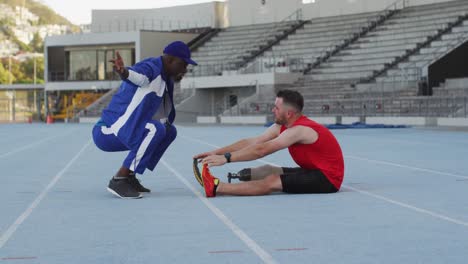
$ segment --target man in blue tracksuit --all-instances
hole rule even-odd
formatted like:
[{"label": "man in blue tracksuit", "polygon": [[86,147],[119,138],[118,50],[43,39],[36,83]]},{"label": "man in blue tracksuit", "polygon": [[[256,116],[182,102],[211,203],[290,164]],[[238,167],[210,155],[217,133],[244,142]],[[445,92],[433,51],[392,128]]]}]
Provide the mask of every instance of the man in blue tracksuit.
[{"label": "man in blue tracksuit", "polygon": [[113,62],[115,70],[121,75],[123,81],[118,91],[113,97],[109,105],[103,110],[101,118],[93,128],[93,138],[97,147],[104,151],[112,152],[117,151],[130,151],[117,173],[109,182],[108,189],[111,193],[121,198],[142,198],[141,193],[151,191],[141,185],[135,174],[142,174],[146,169],[153,170],[167,148],[174,140],[177,133],[174,125],[175,111],[173,103],[173,92],[174,82],[180,81],[186,72],[188,64],[198,65],[190,58],[191,54],[187,45],[179,40],[166,45],[163,56],[148,58],[126,69],[119,55]]}]

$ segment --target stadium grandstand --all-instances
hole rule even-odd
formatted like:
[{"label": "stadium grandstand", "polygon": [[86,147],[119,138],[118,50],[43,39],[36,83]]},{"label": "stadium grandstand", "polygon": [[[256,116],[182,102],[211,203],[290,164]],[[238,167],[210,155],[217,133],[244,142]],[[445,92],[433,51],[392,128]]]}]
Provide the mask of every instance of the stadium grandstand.
[{"label": "stadium grandstand", "polygon": [[[259,1],[233,0],[228,1],[146,10],[93,10],[91,33],[48,37],[45,42],[46,64],[45,101],[50,108],[47,112],[60,120],[86,122],[96,120],[120,84],[108,61],[119,50],[128,66],[146,57],[160,55],[163,46],[176,38],[187,42],[192,50],[192,58],[200,64],[191,68],[182,82],[176,87],[175,100],[179,122],[220,123],[265,123],[269,121],[272,104],[276,91],[287,88],[300,91],[306,98],[304,114],[329,123],[379,120],[385,122],[384,118],[414,125],[434,125],[448,118],[454,120],[454,124],[462,124],[468,115],[468,59],[468,1],[414,0],[347,1],[343,0],[319,1]],[[164,13],[172,20],[154,19]]]}]

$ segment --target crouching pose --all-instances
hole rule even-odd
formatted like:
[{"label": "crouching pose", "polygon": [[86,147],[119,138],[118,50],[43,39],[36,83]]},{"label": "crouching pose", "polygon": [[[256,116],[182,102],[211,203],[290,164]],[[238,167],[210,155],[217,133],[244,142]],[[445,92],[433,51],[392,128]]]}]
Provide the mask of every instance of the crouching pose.
[{"label": "crouching pose", "polygon": [[146,169],[153,170],[166,150],[176,137],[176,129],[173,124],[175,117],[175,111],[173,101],[174,82],[180,81],[186,72],[188,64],[197,65],[190,57],[190,50],[184,42],[176,41],[165,47],[163,56],[146,59],[126,69],[121,58],[117,53],[117,59],[113,60],[115,70],[119,73],[123,81],[118,91],[113,97],[107,108],[103,110],[101,118],[93,128],[93,138],[97,147],[105,152],[130,151],[120,168],[109,182],[108,189],[112,194],[122,198],[142,198],[141,193],[151,191],[141,185],[135,174],[143,174]]}]

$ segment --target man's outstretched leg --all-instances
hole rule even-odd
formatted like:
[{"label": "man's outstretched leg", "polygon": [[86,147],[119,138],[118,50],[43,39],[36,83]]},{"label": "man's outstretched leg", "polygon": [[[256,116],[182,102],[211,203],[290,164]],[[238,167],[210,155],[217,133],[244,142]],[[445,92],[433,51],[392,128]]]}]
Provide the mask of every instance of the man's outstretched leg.
[{"label": "man's outstretched leg", "polygon": [[261,180],[268,176],[273,174],[276,175],[280,175],[284,173],[282,167],[280,167],[269,165],[262,165],[262,166],[250,168],[245,168],[236,173],[228,173],[227,177],[230,184],[232,179],[238,179],[241,181],[250,181]]},{"label": "man's outstretched leg", "polygon": [[266,195],[278,191],[282,191],[282,184],[280,175],[271,175],[267,176],[260,180],[251,181],[234,184],[224,183],[221,182],[209,172],[209,170],[206,165],[203,165],[202,173],[203,185],[207,197],[213,197],[217,195],[230,195],[249,196]]},{"label": "man's outstretched leg", "polygon": [[207,197],[213,197],[217,195],[234,195],[245,196],[266,195],[278,191],[289,193],[333,193],[339,191],[327,178],[320,170],[308,170],[300,168],[282,168],[283,174],[279,175],[275,174],[270,175],[258,180],[253,180],[235,184],[225,183],[221,182],[209,172],[209,169],[204,165],[202,173],[203,185]]},{"label": "man's outstretched leg", "polygon": [[273,192],[282,191],[281,179],[279,175],[271,175],[266,177],[261,180],[257,180],[248,182],[244,182],[232,184],[224,183],[220,182],[217,187],[216,194],[221,195],[229,195],[250,196],[265,195],[269,194]]}]

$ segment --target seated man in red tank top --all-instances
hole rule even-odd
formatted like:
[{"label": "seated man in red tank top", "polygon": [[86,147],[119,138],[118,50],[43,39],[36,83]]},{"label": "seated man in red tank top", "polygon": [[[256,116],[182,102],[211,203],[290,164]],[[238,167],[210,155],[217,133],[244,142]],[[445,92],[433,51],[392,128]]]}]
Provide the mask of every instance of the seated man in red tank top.
[{"label": "seated man in red tank top", "polygon": [[[202,173],[202,178],[200,182],[204,188],[207,197],[213,197],[217,195],[265,195],[273,192],[282,191],[288,193],[334,193],[340,189],[344,175],[344,164],[342,152],[339,144],[331,132],[325,127],[309,119],[302,114],[304,100],[301,94],[295,91],[287,90],[278,91],[273,111],[275,123],[262,134],[256,137],[243,139],[232,144],[212,151],[202,153],[194,156],[195,159],[200,159],[204,166]],[[241,170],[239,174],[240,178],[246,182],[231,184],[221,182],[210,174],[208,167],[215,166],[221,166],[226,163],[256,160],[287,147],[290,154],[299,167],[293,168],[277,167],[268,165]]]}]

